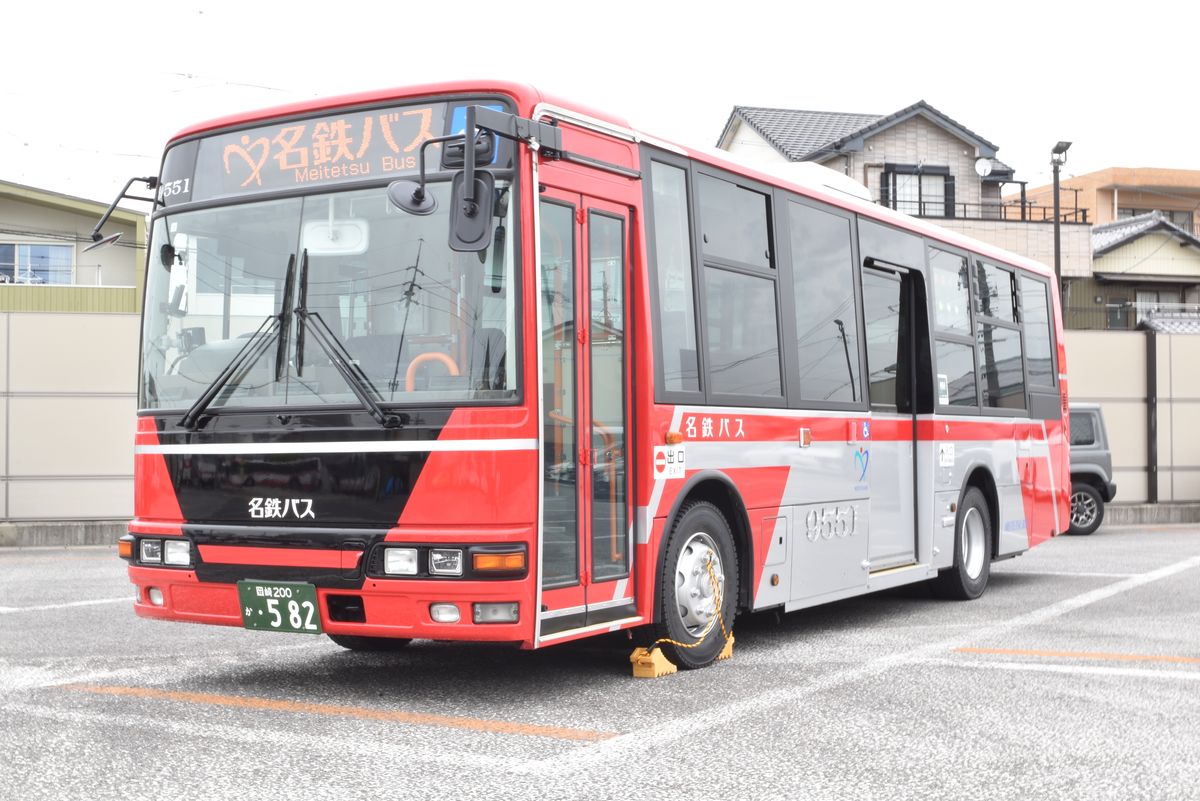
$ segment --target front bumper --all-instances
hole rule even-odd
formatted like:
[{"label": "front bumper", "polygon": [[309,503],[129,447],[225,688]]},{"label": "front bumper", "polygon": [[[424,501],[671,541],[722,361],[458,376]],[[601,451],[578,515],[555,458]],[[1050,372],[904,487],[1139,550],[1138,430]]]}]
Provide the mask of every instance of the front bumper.
[{"label": "front bumper", "polygon": [[[360,589],[350,590],[316,587],[322,627],[325,633],[374,637],[421,638],[447,640],[533,643],[534,602],[525,596],[532,584],[529,580],[499,581],[456,581],[365,578]],[[201,582],[192,570],[161,568],[129,565],[128,576],[137,589],[134,610],[141,617],[243,627],[243,617],[236,583]],[[476,602],[518,602],[519,618],[516,623],[473,624],[471,605]],[[347,622],[331,618],[329,597],[353,595],[361,599],[365,622]],[[453,624],[437,623],[430,616],[430,604],[453,603],[459,606],[461,621]],[[162,605],[152,603],[148,593],[152,587],[162,592]]]}]

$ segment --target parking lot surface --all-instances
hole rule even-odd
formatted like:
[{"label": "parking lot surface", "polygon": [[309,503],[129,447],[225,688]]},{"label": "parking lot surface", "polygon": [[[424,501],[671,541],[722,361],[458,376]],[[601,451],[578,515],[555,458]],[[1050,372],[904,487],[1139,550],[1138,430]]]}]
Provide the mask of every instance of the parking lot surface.
[{"label": "parking lot surface", "polygon": [[918,586],[785,615],[740,616],[734,657],[711,668],[648,681],[629,678],[629,644],[622,635],[535,651],[419,641],[395,654],[351,654],[324,638],[141,620],[134,615],[124,565],[110,548],[0,550],[0,799],[261,799],[265,798],[486,799],[774,799],[1200,799],[1200,530],[1195,527],[1105,528],[1090,537],[1060,537],[1016,559],[994,565],[990,588],[978,602],[939,602]]}]

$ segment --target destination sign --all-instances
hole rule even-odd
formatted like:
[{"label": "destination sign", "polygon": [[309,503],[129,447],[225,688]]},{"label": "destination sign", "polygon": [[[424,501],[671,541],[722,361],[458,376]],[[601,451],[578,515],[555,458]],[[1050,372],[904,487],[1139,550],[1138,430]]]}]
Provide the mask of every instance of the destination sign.
[{"label": "destination sign", "polygon": [[[461,131],[465,125],[465,106],[481,101],[457,101],[453,103],[425,103],[294,120],[209,137],[177,146],[167,154],[159,194],[160,203],[166,206],[275,191],[405,175],[418,172],[421,145],[430,139]],[[439,170],[441,144],[427,147],[426,170],[431,173]],[[503,108],[498,103],[488,103],[489,108]],[[507,165],[507,158],[497,159]]]}]

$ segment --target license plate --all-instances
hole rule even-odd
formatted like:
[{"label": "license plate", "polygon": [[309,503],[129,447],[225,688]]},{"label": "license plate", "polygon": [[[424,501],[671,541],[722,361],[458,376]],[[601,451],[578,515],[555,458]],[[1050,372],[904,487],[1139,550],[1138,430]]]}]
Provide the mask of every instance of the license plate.
[{"label": "license plate", "polygon": [[291,582],[264,582],[248,581],[238,581],[238,591],[245,628],[296,633],[321,634],[322,630],[315,586],[307,583]]}]

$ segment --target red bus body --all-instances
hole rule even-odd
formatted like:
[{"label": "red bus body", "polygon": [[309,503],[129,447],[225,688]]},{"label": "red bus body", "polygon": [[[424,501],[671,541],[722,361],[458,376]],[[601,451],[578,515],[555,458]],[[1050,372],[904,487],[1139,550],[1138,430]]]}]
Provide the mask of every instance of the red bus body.
[{"label": "red bus body", "polygon": [[[633,132],[619,119],[506,83],[456,83],[359,94],[220,119],[184,130],[170,145],[272,124],[432,98],[504,97],[519,118],[554,122],[572,159],[547,157],[524,143],[514,146],[517,316],[507,351],[519,364],[514,402],[437,406],[436,412],[413,411],[401,435],[375,425],[352,404],[333,417],[309,409],[288,416],[268,407],[236,413],[213,408],[196,428],[180,427],[181,408],[140,408],[136,437],[134,547],[128,575],[138,589],[135,611],[145,617],[236,626],[246,625],[236,582],[255,579],[310,583],[315,587],[321,631],[341,636],[514,642],[529,648],[652,623],[661,613],[666,543],[679,513],[698,497],[720,508],[735,533],[739,610],[794,609],[936,576],[954,565],[955,509],[970,482],[992,503],[990,560],[1014,555],[1064,530],[1069,522],[1066,374],[1057,286],[1045,266],[820,185],[797,183],[714,155],[663,143]],[[772,232],[782,226],[788,198],[845,216],[851,226],[875,224],[1042,282],[1049,292],[1055,414],[974,408],[963,414],[947,414],[934,387],[933,409],[881,414],[875,409],[806,408],[785,365],[779,395],[766,404],[680,401],[662,390],[655,345],[661,326],[654,285],[654,217],[647,185],[654,157],[690,176],[689,194],[711,174],[771,196]],[[578,266],[598,264],[593,227],[621,233],[620,259],[626,286],[618,312],[607,309],[613,282],[568,290],[592,316],[591,332],[539,322],[539,308],[554,317],[544,265],[551,219],[566,220],[572,209],[578,239],[557,245]],[[382,548],[407,542],[431,560],[431,548],[523,547],[527,569],[513,577],[384,576],[368,564]],[[882,503],[871,504],[889,477],[870,468],[907,455],[913,465],[896,497],[911,524],[912,553],[871,566],[869,520],[885,520]],[[353,451],[354,443],[384,443],[391,457],[420,459],[392,474],[405,496],[397,507],[371,459]],[[142,563],[137,543],[146,538],[190,540],[190,563],[174,568]],[[574,580],[546,581],[543,565],[549,539],[574,537]],[[554,361],[572,336],[574,409],[556,411],[550,397],[568,378],[554,374]],[[562,506],[575,527],[547,525],[546,482],[575,483]],[[298,499],[331,497],[344,487],[347,513],[304,518]],[[471,611],[477,603],[516,604],[516,622],[476,622]],[[261,497],[281,499],[292,518],[252,519],[244,511]],[[609,324],[620,327],[617,350],[595,349],[601,303]],[[694,281],[752,275],[753,271],[705,272],[702,253],[692,252]],[[601,408],[622,408],[620,427],[589,423]],[[847,475],[828,496],[804,494],[839,470]],[[456,623],[434,621],[434,604],[455,604],[462,616]],[[564,460],[546,433],[569,430],[570,452]],[[681,477],[664,460],[687,453]],[[927,351],[943,341],[930,324]],[[919,281],[927,264],[904,264]],[[400,508],[393,519],[375,519],[378,510]],[[856,235],[858,265],[870,255]],[[605,502],[615,517],[592,517]],[[619,362],[619,396],[610,386]],[[1036,405],[1027,386],[1022,406]],[[903,270],[882,277],[901,282]]]}]

